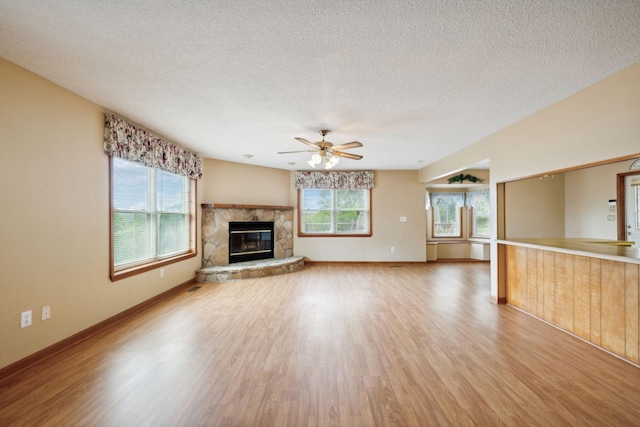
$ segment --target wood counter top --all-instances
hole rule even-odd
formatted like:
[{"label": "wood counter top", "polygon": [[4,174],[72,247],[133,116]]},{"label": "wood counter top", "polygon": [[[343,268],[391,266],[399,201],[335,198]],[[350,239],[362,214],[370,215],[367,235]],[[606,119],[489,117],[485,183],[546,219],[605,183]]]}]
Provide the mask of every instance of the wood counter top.
[{"label": "wood counter top", "polygon": [[514,238],[505,240],[497,240],[501,244],[512,245],[552,250],[557,252],[561,252],[625,262],[640,264],[640,248],[629,247],[630,242],[601,239],[579,238]]}]

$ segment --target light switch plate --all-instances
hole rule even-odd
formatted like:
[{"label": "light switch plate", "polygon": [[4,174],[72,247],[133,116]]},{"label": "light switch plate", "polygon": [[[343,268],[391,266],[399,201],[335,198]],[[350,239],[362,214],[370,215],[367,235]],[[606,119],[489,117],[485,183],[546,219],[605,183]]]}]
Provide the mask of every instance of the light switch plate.
[{"label": "light switch plate", "polygon": [[33,311],[30,310],[23,312],[21,314],[21,328],[25,328],[31,326],[32,322],[32,312]]}]

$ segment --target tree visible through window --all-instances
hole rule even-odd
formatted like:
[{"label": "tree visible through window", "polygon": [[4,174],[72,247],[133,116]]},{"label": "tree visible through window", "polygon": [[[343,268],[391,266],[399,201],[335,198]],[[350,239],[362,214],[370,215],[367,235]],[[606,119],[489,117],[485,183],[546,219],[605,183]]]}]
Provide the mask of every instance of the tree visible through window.
[{"label": "tree visible through window", "polygon": [[464,193],[432,193],[432,214],[433,226],[432,233],[433,237],[461,237],[461,208],[464,202]]},{"label": "tree visible through window", "polygon": [[475,206],[471,209],[472,221],[472,237],[490,237],[489,224],[489,202],[488,198],[486,199],[477,199]]},{"label": "tree visible through window", "polygon": [[312,189],[300,189],[301,201],[300,234],[318,234],[327,235],[331,234],[344,235],[370,235],[370,226],[369,222],[370,214],[370,190]]}]

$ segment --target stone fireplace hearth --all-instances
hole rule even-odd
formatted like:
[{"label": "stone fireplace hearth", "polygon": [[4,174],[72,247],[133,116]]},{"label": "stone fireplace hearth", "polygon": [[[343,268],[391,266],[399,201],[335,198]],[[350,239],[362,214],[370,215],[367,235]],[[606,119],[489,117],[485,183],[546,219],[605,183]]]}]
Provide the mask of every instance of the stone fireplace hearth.
[{"label": "stone fireplace hearth", "polygon": [[[237,272],[243,268],[242,263],[229,264],[229,222],[273,222],[273,258],[264,262],[264,267],[252,260],[246,267],[254,272],[252,277],[257,277],[295,271],[301,268],[303,264],[302,257],[293,257],[293,207],[283,206],[241,205],[217,204],[202,204],[202,267],[199,271],[197,277],[215,274],[220,278],[219,272],[227,270]],[[230,278],[241,278],[242,274],[233,277],[233,273]],[[257,276],[256,269],[263,271]]]},{"label": "stone fireplace hearth", "polygon": [[293,256],[293,207],[281,206],[258,206],[254,205],[202,204],[202,231],[203,249],[202,268],[225,265],[229,265],[229,222],[261,222],[274,221],[274,259],[281,259]]}]

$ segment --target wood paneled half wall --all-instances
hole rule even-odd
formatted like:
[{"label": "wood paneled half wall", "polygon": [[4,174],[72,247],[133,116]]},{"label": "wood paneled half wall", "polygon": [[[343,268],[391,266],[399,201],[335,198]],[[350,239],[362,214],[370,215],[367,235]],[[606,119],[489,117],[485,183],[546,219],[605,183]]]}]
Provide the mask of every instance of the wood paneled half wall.
[{"label": "wood paneled half wall", "polygon": [[639,333],[639,309],[640,265],[599,258],[519,246],[507,245],[507,272],[507,303],[563,329],[635,364],[639,363],[640,338]]}]

